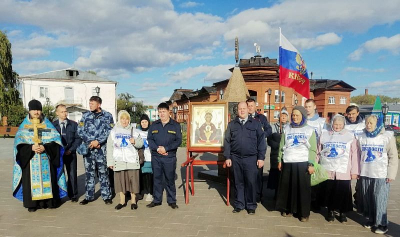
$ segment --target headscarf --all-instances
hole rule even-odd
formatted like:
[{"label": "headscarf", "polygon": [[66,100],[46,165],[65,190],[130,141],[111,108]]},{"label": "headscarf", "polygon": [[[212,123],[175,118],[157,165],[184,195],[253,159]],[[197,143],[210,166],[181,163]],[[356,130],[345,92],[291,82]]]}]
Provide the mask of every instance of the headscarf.
[{"label": "headscarf", "polygon": [[[377,118],[377,122],[375,130],[371,132],[368,132],[366,128],[364,130],[366,134],[367,137],[371,137],[371,138],[375,137],[384,129],[383,118],[383,114],[378,114],[380,115],[374,114],[369,115]],[[367,123],[367,119],[368,119],[367,117],[366,121]]]},{"label": "headscarf", "polygon": [[146,120],[148,121],[148,127],[146,128],[144,128],[141,126],[140,127],[142,131],[147,131],[149,129],[150,125],[150,120],[147,114],[142,114],[142,116],[140,118],[140,125],[141,123],[141,121]]},{"label": "headscarf", "polygon": [[118,120],[116,125],[122,128],[129,129],[131,125],[130,123],[127,125],[129,126],[124,127],[122,126],[121,121],[121,117],[124,116],[128,117],[129,122],[130,121],[130,115],[126,110],[122,110],[118,112]]},{"label": "headscarf", "polygon": [[293,118],[289,118],[291,119],[291,124],[290,122],[291,127],[295,127],[298,128],[302,127],[306,125],[307,117],[307,113],[306,109],[302,106],[295,106],[292,111],[292,114],[294,110],[298,110],[302,115],[302,122],[301,120],[300,124],[295,124],[292,119]]}]

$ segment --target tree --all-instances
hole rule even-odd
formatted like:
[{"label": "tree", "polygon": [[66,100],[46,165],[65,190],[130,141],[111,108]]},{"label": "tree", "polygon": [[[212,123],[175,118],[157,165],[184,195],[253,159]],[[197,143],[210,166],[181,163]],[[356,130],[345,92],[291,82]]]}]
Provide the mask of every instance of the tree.
[{"label": "tree", "polygon": [[134,122],[139,123],[139,118],[140,120],[141,115],[145,113],[148,107],[143,104],[143,102],[136,102],[131,100],[135,97],[134,96],[128,93],[122,93],[118,95],[117,104],[117,112],[118,114],[120,110],[125,110],[130,114],[131,118],[131,122],[136,123]]},{"label": "tree", "polygon": [[385,102],[389,103],[393,103],[400,102],[400,98],[394,98],[383,95],[360,95],[358,96],[351,97],[351,103],[355,103],[358,105],[374,104],[375,101],[377,96],[379,96],[383,104]]},{"label": "tree", "polygon": [[18,75],[12,68],[12,57],[11,44],[8,39],[5,33],[0,30],[0,113],[0,117],[5,116],[11,119],[10,125],[15,126],[22,122],[24,116],[20,117],[15,115],[14,111],[24,111],[22,101],[19,97],[18,86]]}]

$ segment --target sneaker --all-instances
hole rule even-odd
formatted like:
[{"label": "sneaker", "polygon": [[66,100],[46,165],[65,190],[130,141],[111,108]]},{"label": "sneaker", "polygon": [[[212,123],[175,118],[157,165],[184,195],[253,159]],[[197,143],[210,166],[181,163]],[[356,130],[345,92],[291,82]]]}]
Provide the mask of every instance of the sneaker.
[{"label": "sneaker", "polygon": [[373,227],[374,223],[370,221],[366,222],[363,226],[368,229],[371,229]]},{"label": "sneaker", "polygon": [[384,234],[388,232],[388,230],[387,226],[383,226],[379,225],[374,231],[374,233],[379,234]]},{"label": "sneaker", "polygon": [[151,194],[147,194],[145,201],[150,202],[154,201],[153,200],[153,196]]}]

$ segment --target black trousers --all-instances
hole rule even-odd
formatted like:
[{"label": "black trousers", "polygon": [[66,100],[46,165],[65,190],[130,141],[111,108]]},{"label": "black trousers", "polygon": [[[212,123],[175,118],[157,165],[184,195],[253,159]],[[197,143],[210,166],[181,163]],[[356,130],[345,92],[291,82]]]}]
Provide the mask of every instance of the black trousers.
[{"label": "black trousers", "polygon": [[78,198],[78,193],[77,174],[77,158],[76,154],[71,154],[69,155],[64,155],[63,157],[63,161],[66,169],[66,173],[68,177],[67,182],[67,190],[69,198]]},{"label": "black trousers", "polygon": [[256,209],[257,207],[256,198],[256,194],[258,189],[257,180],[258,173],[257,164],[257,157],[245,157],[247,158],[232,157],[232,165],[234,178],[234,182],[236,194],[234,205],[235,208],[244,209]]}]

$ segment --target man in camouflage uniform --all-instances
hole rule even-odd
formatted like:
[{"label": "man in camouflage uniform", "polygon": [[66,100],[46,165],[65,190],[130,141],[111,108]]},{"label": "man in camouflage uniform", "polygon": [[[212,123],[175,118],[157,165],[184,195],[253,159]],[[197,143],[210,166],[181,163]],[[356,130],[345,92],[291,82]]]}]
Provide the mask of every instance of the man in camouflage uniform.
[{"label": "man in camouflage uniform", "polygon": [[106,159],[106,145],[107,139],[111,130],[114,125],[113,116],[108,112],[101,109],[102,98],[96,96],[92,96],[89,101],[90,112],[84,113],[82,118],[79,123],[78,128],[78,133],[84,143],[88,146],[88,150],[87,154],[83,156],[84,160],[85,170],[86,175],[85,182],[86,196],[84,200],[80,202],[81,205],[85,205],[94,200],[95,186],[95,177],[96,169],[97,167],[100,183],[101,195],[106,205],[112,204],[112,195]]}]

